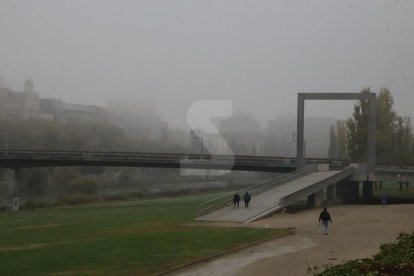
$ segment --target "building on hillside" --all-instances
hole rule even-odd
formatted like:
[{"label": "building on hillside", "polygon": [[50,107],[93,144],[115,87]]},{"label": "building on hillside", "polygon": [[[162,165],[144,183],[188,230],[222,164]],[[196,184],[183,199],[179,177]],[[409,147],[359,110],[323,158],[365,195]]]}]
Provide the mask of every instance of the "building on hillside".
[{"label": "building on hillside", "polygon": [[66,103],[59,99],[40,99],[39,102],[41,111],[52,115],[54,119],[65,122],[69,121],[79,123],[100,123],[107,122],[109,115],[104,108],[92,105],[72,104]]},{"label": "building on hillside", "polygon": [[24,92],[17,92],[12,90],[8,88],[4,88],[0,89],[0,118],[5,119],[20,119],[25,120],[31,118],[44,118],[48,119],[51,117],[47,114],[43,113],[40,109],[39,102],[39,98],[38,94],[34,91],[33,86],[33,81],[29,79],[24,82]]},{"label": "building on hillside", "polygon": [[0,118],[10,120],[26,120],[30,118],[35,118],[51,120],[53,119],[64,122],[71,121],[79,123],[106,123],[110,121],[114,121],[112,117],[104,108],[92,105],[72,104],[66,103],[59,99],[39,98],[39,94],[34,91],[34,84],[31,79],[27,79],[24,84],[24,91],[20,92],[14,91],[8,88],[0,88]]}]

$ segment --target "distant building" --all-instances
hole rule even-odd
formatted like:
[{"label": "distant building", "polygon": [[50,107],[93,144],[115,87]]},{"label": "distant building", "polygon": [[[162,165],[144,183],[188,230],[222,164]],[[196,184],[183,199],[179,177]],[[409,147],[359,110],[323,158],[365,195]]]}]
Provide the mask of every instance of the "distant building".
[{"label": "distant building", "polygon": [[223,120],[220,124],[219,131],[221,135],[227,142],[234,154],[239,155],[256,155],[263,154],[263,148],[264,134],[261,125],[254,118],[249,115],[245,113],[239,113]]},{"label": "distant building", "polygon": [[46,98],[40,98],[35,89],[34,83],[31,79],[27,79],[24,83],[24,91],[20,92],[12,90],[8,88],[0,88],[0,119],[13,120],[26,120],[30,118],[36,118],[50,120],[55,120],[61,122],[88,123],[106,124],[115,125],[122,129],[125,135],[137,142],[161,141],[165,143],[176,140],[178,144],[183,139],[175,137],[169,128],[168,123],[162,120],[160,115],[156,113],[154,105],[147,102],[140,102],[136,104],[129,99],[124,102],[114,102],[108,104],[108,109],[93,105],[73,104],[66,103],[60,99]]},{"label": "distant building", "polygon": [[42,113],[39,106],[39,99],[38,94],[34,91],[33,86],[33,81],[29,79],[24,82],[24,92],[17,92],[12,90],[8,88],[4,88],[0,89],[0,118],[5,119],[20,119],[37,118],[48,117],[47,115]]},{"label": "distant building", "polygon": [[72,104],[65,103],[59,99],[40,99],[39,102],[40,108],[42,112],[52,115],[55,120],[62,121],[70,121],[80,123],[102,122],[106,122],[109,116],[105,109],[97,106],[92,105]]},{"label": "distant building", "polygon": [[167,142],[170,138],[170,130],[167,122],[163,121],[160,115],[155,111],[155,107],[153,103],[149,101],[138,102],[130,99],[125,100],[112,100],[108,101],[108,111],[120,122],[119,126],[128,138],[135,140],[137,143],[145,141],[160,141]]},{"label": "distant building", "polygon": [[31,79],[27,79],[24,84],[24,92],[17,92],[7,88],[0,88],[0,118],[10,120],[26,120],[30,118],[37,118],[51,120],[53,119],[64,122],[68,121],[72,121],[80,123],[95,122],[107,122],[112,118],[104,108],[92,105],[72,104],[66,103],[59,99],[55,99],[39,98],[39,96],[34,89],[34,84]]}]

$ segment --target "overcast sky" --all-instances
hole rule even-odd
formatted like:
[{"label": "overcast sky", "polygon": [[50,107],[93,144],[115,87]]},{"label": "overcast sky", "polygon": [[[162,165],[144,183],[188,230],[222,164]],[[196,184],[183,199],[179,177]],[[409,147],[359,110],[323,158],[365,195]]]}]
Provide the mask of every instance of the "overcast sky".
[{"label": "overcast sky", "polygon": [[[36,91],[43,97],[59,98],[72,103],[98,104],[104,107],[110,98],[152,99],[165,120],[170,120],[177,126],[184,124],[188,107],[198,100],[232,100],[234,110],[246,110],[263,123],[285,113],[296,113],[297,92],[359,92],[362,87],[369,86],[375,91],[384,86],[392,89],[398,114],[414,116],[414,1],[369,0],[353,1],[311,0],[270,1],[217,0],[123,1],[83,0],[51,1],[35,0],[0,0],[0,73],[6,86],[22,91],[24,80],[29,77],[34,81]],[[332,116],[343,117],[351,115],[353,103],[341,102],[328,111],[328,103],[312,102],[306,109],[306,116]]]}]

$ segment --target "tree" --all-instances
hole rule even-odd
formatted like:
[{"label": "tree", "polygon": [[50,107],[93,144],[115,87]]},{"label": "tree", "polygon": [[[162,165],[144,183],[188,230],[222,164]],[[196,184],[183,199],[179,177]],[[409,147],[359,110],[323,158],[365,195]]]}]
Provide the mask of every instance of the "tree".
[{"label": "tree", "polygon": [[70,184],[69,189],[70,192],[80,193],[82,194],[91,195],[96,194],[97,190],[97,185],[95,180],[89,177],[80,177]]},{"label": "tree", "polygon": [[[378,162],[393,163],[409,162],[411,155],[408,153],[411,151],[412,143],[411,127],[409,118],[403,118],[397,115],[393,108],[394,101],[390,91],[386,88],[381,88],[376,100],[377,102],[377,110],[376,117],[377,121],[376,128],[376,158]],[[363,98],[354,108],[353,117],[346,121],[347,153],[351,160],[365,160],[367,145],[368,113],[368,100]],[[360,93],[371,93],[370,88],[364,88]]]},{"label": "tree", "polygon": [[400,117],[397,119],[397,123],[395,127],[395,132],[394,136],[395,142],[395,148],[396,146],[395,153],[397,154],[397,158],[399,162],[404,164],[413,163],[414,160],[411,152],[412,144],[411,122],[409,117]]},{"label": "tree", "polygon": [[34,168],[30,169],[27,169],[23,171],[23,181],[26,185],[27,189],[27,192],[31,194],[41,194],[46,191],[48,183],[48,173],[47,169],[41,168]]},{"label": "tree", "polygon": [[328,153],[328,157],[332,159],[345,159],[347,158],[346,151],[346,126],[344,121],[338,120],[336,123],[336,127],[332,125],[330,128],[329,137],[330,143],[329,141]]},{"label": "tree", "polygon": [[376,144],[376,157],[378,161],[383,162],[395,161],[398,159],[397,154],[395,151],[395,127],[398,122],[399,118],[396,114],[393,108],[394,101],[390,91],[386,88],[382,88],[377,98],[377,121]]},{"label": "tree", "polygon": [[347,158],[346,149],[347,146],[346,141],[346,125],[345,121],[338,120],[336,123],[336,127],[337,145],[337,158],[340,159],[345,159]]},{"label": "tree", "polygon": [[330,127],[329,136],[329,142],[328,153],[328,157],[331,159],[337,159],[338,145],[337,137],[335,131],[335,127],[333,126]]},{"label": "tree", "polygon": [[[349,118],[346,122],[347,134],[347,154],[351,160],[364,160],[366,155],[367,143],[368,107],[368,102],[367,98],[363,98],[358,104],[354,106],[353,118]],[[370,87],[362,89],[361,94],[367,94],[371,93]]]}]

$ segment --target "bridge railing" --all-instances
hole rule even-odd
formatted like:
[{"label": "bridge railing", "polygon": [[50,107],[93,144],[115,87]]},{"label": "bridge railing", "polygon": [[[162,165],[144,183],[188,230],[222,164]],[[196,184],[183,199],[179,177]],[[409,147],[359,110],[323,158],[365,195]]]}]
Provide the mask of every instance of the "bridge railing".
[{"label": "bridge railing", "polygon": [[288,182],[300,176],[308,174],[317,171],[318,167],[315,163],[315,165],[311,165],[284,175],[261,182],[241,189],[217,198],[208,201],[200,204],[200,214],[206,214],[210,212],[214,211],[228,205],[232,204],[233,197],[236,192],[242,197],[245,192],[249,192],[251,196],[267,191],[280,185]]},{"label": "bridge railing", "polygon": [[35,150],[7,150],[9,151],[0,150],[0,158],[5,159],[65,159],[88,160],[92,159],[97,160],[165,160],[169,161],[192,160],[233,161],[240,163],[261,163],[265,164],[269,163],[286,164],[294,164],[296,159],[283,157],[263,156],[243,156],[221,155],[212,155],[206,154],[202,155],[198,154],[171,153],[131,152],[92,151],[57,151]]},{"label": "bridge railing", "polygon": [[[297,164],[295,158],[271,156],[223,155],[198,154],[188,153],[163,153],[141,152],[124,152],[102,151],[63,151],[33,150],[0,150],[0,159],[16,160],[16,159],[25,161],[32,160],[60,160],[83,161],[118,161],[122,162],[171,163],[178,164],[181,162],[191,162],[195,165],[201,165],[209,162],[218,163],[232,164],[241,166],[245,165],[266,166],[270,167],[275,166],[280,166],[293,167]],[[306,160],[306,164],[328,163],[332,166],[341,166],[346,165],[347,161],[343,160],[339,160],[317,159],[311,158]]]}]

